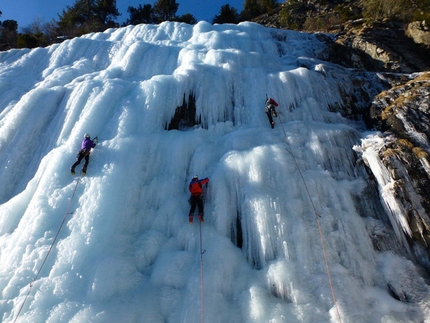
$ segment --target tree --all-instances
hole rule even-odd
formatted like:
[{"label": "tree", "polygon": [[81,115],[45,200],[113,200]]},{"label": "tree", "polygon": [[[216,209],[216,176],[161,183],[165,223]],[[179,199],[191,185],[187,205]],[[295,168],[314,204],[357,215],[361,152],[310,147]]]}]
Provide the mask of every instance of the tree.
[{"label": "tree", "polygon": [[[277,0],[245,0],[244,5],[244,9],[242,13],[241,12],[242,20],[248,20],[268,12],[271,12],[277,5]],[[286,2],[288,3],[292,0],[290,0]]]},{"label": "tree", "polygon": [[248,20],[252,18],[256,17],[264,13],[263,9],[260,4],[258,0],[245,0],[244,5],[244,9],[242,13],[241,12],[242,20]]},{"label": "tree", "polygon": [[215,16],[214,20],[213,18],[213,23],[220,23],[218,24],[227,23],[238,23],[240,20],[240,16],[238,13],[236,8],[232,7],[231,8],[229,4],[226,4],[222,6],[220,10],[220,14]]},{"label": "tree", "polygon": [[71,7],[67,5],[67,10],[63,10],[62,14],[60,15],[58,24],[62,34],[73,37],[81,35],[85,33],[92,32],[103,31],[108,28],[118,27],[118,24],[114,22],[115,18],[120,15],[116,6],[116,0],[76,0],[75,4]]},{"label": "tree", "polygon": [[[17,41],[17,47],[20,48],[33,48],[38,47],[39,41],[37,35],[36,35],[32,34],[19,34]],[[42,35],[38,35],[38,36],[40,36]]]},{"label": "tree", "polygon": [[96,0],[95,3],[94,12],[96,19],[97,19],[103,24],[109,27],[114,27],[115,25],[114,21],[113,20],[117,18],[120,14],[116,6],[116,0]]},{"label": "tree", "polygon": [[156,22],[160,22],[173,20],[175,17],[179,4],[176,3],[176,0],[157,0],[154,4],[154,14]]},{"label": "tree", "polygon": [[24,34],[33,34],[42,33],[42,28],[43,30],[42,24],[42,20],[37,18],[32,23],[27,26],[21,29]]},{"label": "tree", "polygon": [[386,18],[406,22],[410,22],[414,20],[430,20],[430,0],[363,0],[363,17],[370,20],[380,20]]},{"label": "tree", "polygon": [[[30,46],[36,47],[40,47],[47,46],[51,44],[56,41],[58,34],[58,24],[54,21],[46,23],[39,19],[35,19],[31,24],[23,28],[22,29],[22,34],[27,36],[20,39],[21,43],[31,39],[31,44],[24,47],[28,47],[33,48]],[[37,44],[33,43],[37,40]]]},{"label": "tree", "polygon": [[259,0],[259,3],[261,7],[265,12],[269,12],[274,9],[277,3],[277,0]]},{"label": "tree", "polygon": [[139,7],[135,8],[131,6],[128,7],[127,12],[129,13],[130,17],[125,23],[124,25],[135,25],[143,23],[149,24],[154,22],[153,12],[153,8],[150,4],[146,4],[142,7],[139,3]]},{"label": "tree", "polygon": [[2,22],[4,23],[0,23],[3,29],[10,31],[12,31],[17,32],[18,26],[18,25],[17,21],[13,20],[6,20]]},{"label": "tree", "polygon": [[42,32],[44,33],[45,37],[50,44],[51,44],[58,41],[59,32],[58,23],[53,20],[47,23],[44,23],[41,27]]},{"label": "tree", "polygon": [[192,14],[188,13],[178,17],[174,18],[174,21],[183,22],[189,24],[196,24],[197,22],[197,20]]},{"label": "tree", "polygon": [[17,21],[13,20],[6,20],[2,22],[4,23],[0,23],[1,26],[0,31],[0,50],[7,50],[16,46],[16,43],[18,34],[17,29],[18,31],[18,25]]}]

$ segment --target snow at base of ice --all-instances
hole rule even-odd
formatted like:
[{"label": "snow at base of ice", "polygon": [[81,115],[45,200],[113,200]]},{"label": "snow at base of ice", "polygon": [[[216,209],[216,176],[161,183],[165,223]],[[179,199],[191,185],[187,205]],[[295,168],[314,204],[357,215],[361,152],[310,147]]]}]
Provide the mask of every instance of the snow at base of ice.
[{"label": "snow at base of ice", "polygon": [[[130,26],[87,35],[45,48],[0,52],[0,281],[0,321],[13,323],[23,303],[18,323],[201,322],[203,308],[205,322],[336,323],[401,323],[430,322],[430,292],[416,265],[393,251],[377,252],[366,229],[374,215],[359,213],[356,201],[368,183],[358,173],[352,146],[360,144],[361,134],[354,123],[327,109],[341,103],[342,90],[352,87],[347,76],[351,72],[315,58],[325,45],[315,35],[267,28],[251,23],[217,25],[201,22],[193,26],[179,23]],[[188,224],[188,183],[194,174],[210,178],[205,198],[205,221],[202,226],[203,255],[200,251],[200,232],[196,216],[193,224]],[[69,170],[86,132],[100,139],[92,153],[87,175],[79,181]],[[198,125],[178,130],[166,131],[176,109],[194,95]],[[280,103],[275,128],[271,129],[263,109],[267,94]],[[333,299],[326,268],[327,259],[337,304]],[[63,219],[65,223],[54,242]]]}]

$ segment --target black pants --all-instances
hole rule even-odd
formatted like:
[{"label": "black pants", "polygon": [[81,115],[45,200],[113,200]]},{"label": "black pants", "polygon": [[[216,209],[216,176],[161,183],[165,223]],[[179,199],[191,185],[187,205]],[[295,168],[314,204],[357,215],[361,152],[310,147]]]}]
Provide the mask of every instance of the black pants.
[{"label": "black pants", "polygon": [[76,166],[79,165],[83,158],[84,160],[85,158],[85,162],[82,169],[83,172],[87,172],[86,171],[89,161],[89,157],[90,153],[89,151],[81,150],[80,150],[77,155],[77,161],[72,165],[71,170],[74,171]]},{"label": "black pants", "polygon": [[274,128],[274,122],[272,117],[272,113],[270,109],[269,111],[265,113],[267,114],[271,127]]},{"label": "black pants", "polygon": [[197,205],[198,209],[198,213],[202,215],[203,217],[204,210],[203,201],[201,197],[202,196],[191,196],[190,201],[191,206],[189,214],[192,215],[194,215],[194,213]]}]

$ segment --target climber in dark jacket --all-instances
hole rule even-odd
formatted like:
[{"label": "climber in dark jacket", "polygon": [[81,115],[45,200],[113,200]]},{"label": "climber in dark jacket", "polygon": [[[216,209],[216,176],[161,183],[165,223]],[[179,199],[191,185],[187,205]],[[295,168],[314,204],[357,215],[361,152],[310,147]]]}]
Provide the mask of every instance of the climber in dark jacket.
[{"label": "climber in dark jacket", "polygon": [[82,168],[82,174],[85,175],[89,161],[89,157],[91,152],[91,149],[95,147],[97,143],[97,136],[93,139],[90,138],[90,133],[89,135],[88,133],[84,135],[84,140],[82,141],[81,148],[78,153],[77,156],[77,161],[72,165],[71,170],[72,175],[76,174],[75,173],[75,167],[80,164],[80,162],[85,158],[85,162]]},{"label": "climber in dark jacket", "polygon": [[196,205],[198,208],[198,217],[201,223],[203,221],[204,209],[202,197],[203,189],[203,185],[209,182],[209,178],[205,178],[200,180],[199,181],[198,176],[194,176],[192,180],[189,185],[189,190],[191,194],[190,201],[191,206],[189,214],[189,222],[192,223],[193,221],[193,216],[195,211]]},{"label": "climber in dark jacket", "polygon": [[265,113],[267,114],[272,130],[273,129],[275,124],[273,120],[273,117],[277,117],[276,106],[278,106],[278,104],[275,100],[271,98],[267,98],[266,103],[265,109]]}]

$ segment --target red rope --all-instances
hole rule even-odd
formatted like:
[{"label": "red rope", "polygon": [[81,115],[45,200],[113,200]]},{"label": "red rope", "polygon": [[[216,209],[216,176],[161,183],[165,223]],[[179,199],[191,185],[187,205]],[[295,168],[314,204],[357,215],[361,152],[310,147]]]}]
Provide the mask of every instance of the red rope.
[{"label": "red rope", "polygon": [[280,121],[284,134],[286,143],[288,147],[288,150],[292,157],[295,163],[297,169],[303,182],[305,188],[313,209],[315,213],[318,227],[323,254],[324,259],[330,288],[334,304],[337,312],[338,318],[340,323],[342,323],[342,321],[335,294],[330,271],[328,263],[324,240],[322,231],[319,219],[322,216],[317,212],[309,190],[301,170],[293,153],[290,145],[288,141],[286,132],[285,130],[279,112],[278,114]]},{"label": "red rope", "polygon": [[201,292],[201,322],[204,323],[204,288],[203,269],[203,254],[204,252],[202,248],[202,224],[200,221],[200,264]]},{"label": "red rope", "polygon": [[337,314],[339,319],[339,322],[342,323],[342,321],[337,302],[335,294],[329,267],[328,264],[327,257],[324,240],[319,218],[320,216],[319,214],[315,214],[317,215],[316,219],[317,219],[318,226],[321,242],[324,257],[326,268],[328,278],[331,291],[333,300],[335,305]]}]

